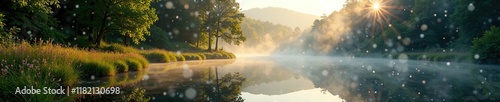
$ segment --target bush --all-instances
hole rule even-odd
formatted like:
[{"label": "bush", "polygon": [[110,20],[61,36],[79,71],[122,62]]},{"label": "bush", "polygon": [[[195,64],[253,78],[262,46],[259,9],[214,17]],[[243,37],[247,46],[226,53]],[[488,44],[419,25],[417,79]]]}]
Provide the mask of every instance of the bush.
[{"label": "bush", "polygon": [[143,57],[144,55],[148,61],[152,63],[163,63],[170,62],[170,58],[166,54],[158,52],[145,52],[147,53],[143,53]]},{"label": "bush", "polygon": [[169,41],[170,37],[169,37],[167,32],[166,32],[160,28],[156,26],[150,26],[152,27],[148,30],[152,33],[151,34],[150,36],[146,36],[147,41],[145,41],[146,44],[157,48],[166,49],[169,43]]},{"label": "bush", "polygon": [[177,61],[185,61],[186,60],[184,56],[180,55],[175,55],[175,56],[177,59]]},{"label": "bush", "polygon": [[207,59],[205,58],[207,57],[203,54],[198,54],[202,59],[203,60]]},{"label": "bush", "polygon": [[143,69],[148,68],[149,63],[148,60],[140,56],[136,56],[138,57],[133,57],[133,59],[136,59],[139,63],[140,61],[140,63],[142,67],[141,68]]},{"label": "bush", "polygon": [[186,61],[187,60],[203,60],[203,58],[198,54],[183,54],[183,55]]},{"label": "bush", "polygon": [[130,58],[126,60],[127,65],[129,66],[129,70],[132,71],[141,71],[143,67],[140,61],[139,61],[135,59],[130,59]]},{"label": "bush", "polygon": [[494,27],[493,25],[489,31],[485,31],[483,37],[478,38],[474,38],[473,42],[472,51],[472,56],[476,58],[476,54],[479,55],[479,58],[473,62],[479,63],[490,64],[500,64],[500,39],[500,28],[498,27]]},{"label": "bush", "polygon": [[120,72],[128,72],[129,68],[126,62],[121,60],[118,60],[113,63],[115,66],[117,71]]},{"label": "bush", "polygon": [[98,76],[112,76],[116,74],[116,68],[113,64],[106,62],[98,60],[91,60],[87,61],[81,61],[77,63],[76,67],[80,72],[81,70],[82,76],[93,76],[91,75]]}]

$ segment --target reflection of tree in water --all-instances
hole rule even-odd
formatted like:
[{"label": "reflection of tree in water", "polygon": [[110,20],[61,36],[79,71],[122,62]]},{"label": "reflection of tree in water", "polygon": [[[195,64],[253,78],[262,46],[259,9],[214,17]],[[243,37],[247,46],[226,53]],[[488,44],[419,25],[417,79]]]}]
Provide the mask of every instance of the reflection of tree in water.
[{"label": "reflection of tree in water", "polygon": [[308,76],[312,80],[316,87],[322,88],[324,92],[329,92],[334,95],[338,95],[347,101],[424,101],[491,101],[498,100],[498,93],[494,90],[500,90],[498,78],[498,70],[489,70],[488,72],[476,73],[478,68],[473,70],[467,69],[457,69],[451,70],[448,68],[436,68],[441,66],[424,66],[428,68],[411,68],[407,71],[401,72],[386,66],[371,66],[370,71],[365,68],[355,68],[351,65],[332,65],[330,66],[326,66],[316,69],[308,69],[312,76]]},{"label": "reflection of tree in water", "polygon": [[[211,79],[207,80],[207,83],[199,83],[202,84],[198,88],[200,91],[199,97],[198,95],[195,100],[199,102],[202,101],[206,101],[227,102],[242,102],[245,100],[240,96],[241,94],[241,87],[246,78],[242,77],[240,73],[236,72],[235,73],[231,73],[225,74],[222,78],[218,78],[217,73],[215,80],[211,80]],[[215,68],[216,70],[217,72],[217,68]]]},{"label": "reflection of tree in water", "polygon": [[[217,75],[217,68],[191,68],[193,71],[192,76],[189,78],[182,77],[182,72],[187,69],[181,69],[171,70],[167,73],[159,74],[162,75],[167,75],[160,77],[151,77],[154,78],[160,78],[158,79],[148,79],[152,81],[146,85],[142,84],[134,87],[143,87],[147,89],[146,94],[155,98],[150,101],[169,101],[177,102],[181,101],[210,102],[242,102],[243,100],[241,96],[241,87],[243,83],[246,79],[238,72],[225,74],[222,76]],[[168,81],[159,80],[164,78],[170,80]]]}]

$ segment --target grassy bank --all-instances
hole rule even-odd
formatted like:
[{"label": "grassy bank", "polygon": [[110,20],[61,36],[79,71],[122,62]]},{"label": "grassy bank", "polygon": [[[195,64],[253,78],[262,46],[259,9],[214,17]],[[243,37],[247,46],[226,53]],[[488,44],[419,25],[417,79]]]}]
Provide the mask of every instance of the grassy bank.
[{"label": "grassy bank", "polygon": [[406,53],[406,54],[408,57],[408,59],[417,60],[435,61],[444,62],[462,62],[471,63],[473,62],[473,58],[471,54],[469,53],[460,53],[456,52],[458,53]]},{"label": "grassy bank", "polygon": [[446,62],[458,62],[473,63],[473,57],[470,53],[466,52],[455,52],[451,53],[433,52],[429,53],[425,52],[409,52],[407,53],[403,53],[383,54],[372,54],[362,53],[354,54],[355,57],[364,57],[381,58],[385,58],[398,59],[399,56],[403,54],[406,55],[407,58],[411,60],[423,60],[427,61]]},{"label": "grassy bank", "polygon": [[[45,101],[71,101],[75,99],[64,95],[53,95],[49,94],[39,95],[20,95],[15,93],[17,87],[23,88],[25,86],[30,87],[32,86],[36,89],[43,89],[44,87],[57,88],[60,86],[74,86],[78,80],[87,79],[105,76],[113,76],[118,73],[133,71],[141,71],[148,67],[149,62],[154,63],[161,63],[181,61],[192,60],[217,59],[228,59],[235,58],[234,54],[222,51],[210,52],[193,52],[189,53],[168,51],[158,49],[142,50],[117,44],[106,44],[100,47],[93,49],[84,49],[73,47],[67,47],[60,45],[51,44],[50,42],[43,42],[35,44],[21,43],[16,45],[0,46],[0,91],[0,97],[13,97],[8,99],[0,99],[0,101],[24,101],[28,100]],[[116,86],[125,82],[117,82]]]},{"label": "grassy bank", "polygon": [[232,59],[237,57],[233,54],[228,52],[222,51],[215,51],[211,52],[203,51],[199,50],[199,51],[184,52],[178,51],[168,51],[160,49],[139,50],[132,47],[128,47],[118,44],[108,44],[101,46],[99,49],[106,51],[124,53],[137,53],[143,55],[149,62],[154,63],[164,63],[181,61],[194,60],[216,59]]},{"label": "grassy bank", "polygon": [[60,86],[73,86],[79,79],[103,76],[112,76],[117,73],[131,71],[140,71],[148,66],[147,60],[139,54],[131,53],[102,52],[93,50],[73,48],[64,47],[59,45],[55,45],[47,43],[42,43],[35,45],[31,45],[26,43],[22,43],[17,45],[0,47],[0,67],[1,71],[0,76],[0,88],[1,92],[0,97],[11,97],[7,99],[0,99],[0,101],[19,101],[26,100],[49,101],[67,101],[73,99],[62,95],[53,95],[49,94],[39,95],[15,95],[16,87],[31,86],[38,89],[42,89],[44,87],[56,88]]}]

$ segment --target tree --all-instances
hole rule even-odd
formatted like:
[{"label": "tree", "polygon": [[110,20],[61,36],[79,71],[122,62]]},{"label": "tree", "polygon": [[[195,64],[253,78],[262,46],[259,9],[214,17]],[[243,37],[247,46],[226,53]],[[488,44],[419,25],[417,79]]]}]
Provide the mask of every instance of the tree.
[{"label": "tree", "polygon": [[496,20],[499,15],[498,12],[500,12],[500,8],[493,4],[500,4],[500,0],[480,0],[482,1],[474,0],[456,0],[452,3],[455,5],[453,14],[451,16],[451,20],[456,27],[457,27],[456,31],[458,32],[460,37],[456,40],[459,40],[455,44],[456,47],[464,47],[464,50],[471,50],[467,48],[472,44],[473,38],[480,37],[483,33],[481,32],[488,30],[490,26],[500,26],[500,22]]},{"label": "tree", "polygon": [[57,21],[53,18],[51,14],[53,13],[53,8],[59,8],[59,0],[2,0],[0,3],[3,6],[0,6],[0,12],[4,14],[5,24],[5,28],[15,28],[20,27],[21,31],[21,35],[15,35],[22,39],[32,40],[35,38],[40,38],[46,40],[51,39],[57,42],[62,42],[65,36],[54,28],[57,27]]},{"label": "tree", "polygon": [[105,34],[110,33],[119,33],[124,36],[131,39],[135,44],[145,40],[144,36],[150,34],[149,29],[154,22],[158,20],[155,9],[150,7],[152,0],[89,0],[85,1],[78,1],[75,6],[76,6],[75,13],[77,17],[77,23],[83,25],[82,30],[91,32],[87,35],[89,40],[94,44],[100,45],[101,42]]},{"label": "tree", "polygon": [[485,31],[483,36],[478,38],[474,38],[473,42],[472,51],[472,56],[476,58],[475,62],[479,63],[496,64],[500,64],[500,54],[497,52],[500,52],[500,47],[498,46],[500,43],[500,28],[498,27],[492,26],[490,30],[489,31]]},{"label": "tree", "polygon": [[168,36],[170,36],[171,41],[188,43],[195,44],[200,40],[204,40],[199,38],[200,34],[200,19],[198,9],[199,8],[198,1],[194,0],[165,0],[161,1],[155,2],[151,4],[157,11],[158,17],[158,21],[153,24],[168,32]]},{"label": "tree", "polygon": [[[200,6],[199,12],[202,12],[202,18],[203,24],[208,28],[204,31],[208,33],[208,49],[206,50],[211,50],[211,46],[212,36],[216,37],[216,42],[215,49],[218,49],[218,43],[219,37],[229,44],[234,44],[238,45],[242,42],[246,40],[245,36],[242,33],[240,24],[244,16],[239,10],[239,4],[234,0],[206,0],[199,3],[204,6]],[[216,35],[212,35],[213,32]]]}]

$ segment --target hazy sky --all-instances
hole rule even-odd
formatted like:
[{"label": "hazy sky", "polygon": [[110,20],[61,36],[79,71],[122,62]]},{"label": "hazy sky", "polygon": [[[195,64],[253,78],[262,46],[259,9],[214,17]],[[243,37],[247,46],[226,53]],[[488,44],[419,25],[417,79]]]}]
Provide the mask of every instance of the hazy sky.
[{"label": "hazy sky", "polygon": [[279,7],[288,9],[304,13],[320,16],[324,14],[328,15],[332,13],[333,11],[337,11],[341,9],[342,8],[345,1],[346,0],[235,0],[240,3],[240,7],[244,10],[246,10],[254,8],[275,7]]}]

